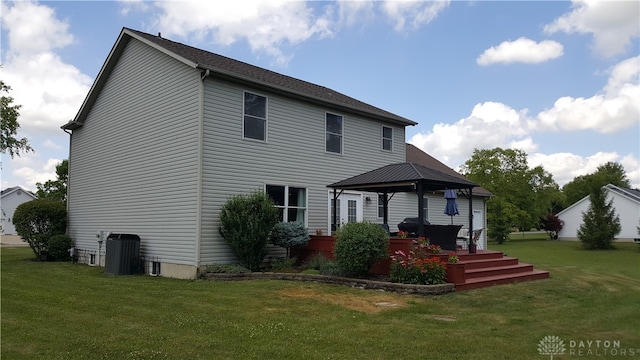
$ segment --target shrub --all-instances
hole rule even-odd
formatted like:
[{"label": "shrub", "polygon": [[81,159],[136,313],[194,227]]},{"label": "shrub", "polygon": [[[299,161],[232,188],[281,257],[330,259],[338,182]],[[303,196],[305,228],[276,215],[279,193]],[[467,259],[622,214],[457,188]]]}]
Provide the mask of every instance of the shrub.
[{"label": "shrub", "polygon": [[345,273],[341,270],[336,261],[332,261],[321,254],[316,254],[308,259],[301,267],[306,272],[312,270],[316,273],[324,275],[336,276],[340,276]]},{"label": "shrub", "polygon": [[385,230],[377,224],[362,222],[356,223],[349,223],[342,225],[336,235],[336,239],[334,249],[334,253],[336,261],[341,270],[346,274],[352,275],[365,274],[374,263],[388,256],[388,250],[389,236]]},{"label": "shrub", "polygon": [[71,256],[68,250],[73,246],[73,242],[70,236],[63,234],[59,234],[51,237],[48,242],[48,253],[50,260],[57,261],[67,261],[71,260]]},{"label": "shrub", "polygon": [[289,257],[289,248],[297,246],[303,246],[307,244],[310,238],[308,234],[308,231],[301,222],[278,222],[272,229],[268,240],[273,244],[287,249],[287,257]]},{"label": "shrub", "polygon": [[558,216],[552,213],[550,213],[540,219],[540,226],[548,235],[550,240],[557,240],[559,231],[561,231],[564,225],[564,221],[558,218]]},{"label": "shrub", "polygon": [[295,257],[293,258],[281,259],[272,261],[270,265],[272,271],[279,272],[291,272],[296,262],[296,258]]},{"label": "shrub", "polygon": [[216,273],[235,274],[250,273],[250,270],[240,265],[234,264],[229,265],[217,264],[213,264],[206,267],[206,273]]},{"label": "shrub", "polygon": [[253,271],[257,270],[268,252],[267,243],[272,228],[278,221],[279,213],[272,200],[263,192],[254,192],[248,195],[237,195],[228,200],[221,208],[220,220],[221,224],[219,231],[222,236],[242,265]]},{"label": "shrub", "polygon": [[[397,251],[391,258],[391,265],[390,278],[392,282],[396,282],[410,284],[419,284],[423,285],[444,283],[446,278],[446,263],[437,257],[429,257],[433,253],[427,240],[417,241],[413,240],[409,254],[402,251]],[[457,262],[457,257],[451,262]],[[452,258],[450,253],[449,259]]]},{"label": "shrub", "polygon": [[55,235],[64,234],[66,231],[67,212],[64,203],[59,201],[42,199],[37,199],[19,205],[15,210],[13,220],[16,231],[29,245],[38,259],[40,259],[47,254],[49,239]]}]

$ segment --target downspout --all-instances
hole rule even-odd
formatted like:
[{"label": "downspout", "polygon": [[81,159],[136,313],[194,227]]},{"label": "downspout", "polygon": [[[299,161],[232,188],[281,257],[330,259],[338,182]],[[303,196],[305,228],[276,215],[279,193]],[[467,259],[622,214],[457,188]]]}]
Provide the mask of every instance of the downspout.
[{"label": "downspout", "polygon": [[211,72],[208,69],[201,73],[199,86],[200,90],[199,98],[198,121],[198,142],[197,149],[198,153],[197,160],[197,197],[196,220],[196,233],[195,255],[196,278],[199,274],[201,263],[202,224],[203,188],[203,178],[202,180],[203,164],[204,124],[204,82]]},{"label": "downspout", "polygon": [[[67,222],[65,232],[67,234],[69,234],[69,223],[70,225],[69,216],[69,208],[70,198],[69,196],[71,184],[71,177],[69,176],[71,167],[71,158],[72,136],[72,132],[66,129],[62,129],[65,133],[69,134],[69,145],[68,158],[67,179],[66,200]],[[75,253],[75,246],[72,248]]]},{"label": "downspout", "polygon": [[417,185],[418,199],[418,237],[425,237],[424,216],[424,186],[422,181],[418,181]]}]

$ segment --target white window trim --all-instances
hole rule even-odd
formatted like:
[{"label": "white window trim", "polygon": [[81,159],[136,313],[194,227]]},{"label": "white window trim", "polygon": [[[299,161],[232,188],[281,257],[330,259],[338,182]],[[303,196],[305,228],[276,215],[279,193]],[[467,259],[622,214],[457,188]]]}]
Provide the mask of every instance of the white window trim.
[{"label": "white window trim", "polygon": [[[344,127],[345,120],[344,115],[331,112],[325,111],[325,120],[324,124],[325,142],[324,140],[325,148],[325,153],[329,154],[338,155],[343,155],[344,153],[344,136],[345,132]],[[340,153],[329,151],[327,149],[326,143],[327,139],[327,134],[332,134],[337,135],[339,134],[329,133],[327,130],[327,115],[329,114],[341,117],[342,121],[341,124],[342,128],[342,132],[340,135]]]},{"label": "white window trim", "polygon": [[[380,146],[381,144],[381,150],[387,152],[393,152],[394,145],[393,143],[394,137],[393,132],[394,134],[394,128],[389,126],[382,125],[381,128],[381,141]],[[387,128],[391,130],[391,138],[385,138],[384,135],[384,129]],[[392,141],[391,142],[391,148],[389,149],[385,149],[384,146],[384,139]]]},{"label": "white window trim", "polygon": [[[276,205],[276,208],[283,208],[283,222],[288,222],[288,211],[290,208],[299,209],[305,209],[305,215],[304,224],[305,228],[308,228],[309,212],[309,187],[300,185],[281,185],[276,182],[264,183],[264,192],[268,195],[266,187],[269,186],[280,186],[285,188],[285,194],[284,198],[285,204],[284,206],[280,206]],[[306,206],[304,207],[292,206],[291,208],[288,204],[289,200],[288,193],[289,187],[305,189],[305,202]]]},{"label": "white window trim", "polygon": [[[263,94],[247,90],[243,90],[242,97],[242,131],[241,135],[243,140],[253,141],[262,143],[266,143],[268,142],[269,104],[269,97]],[[265,133],[264,140],[256,139],[245,136],[245,94],[248,93],[255,95],[265,97]],[[247,115],[253,117],[253,115]]]}]

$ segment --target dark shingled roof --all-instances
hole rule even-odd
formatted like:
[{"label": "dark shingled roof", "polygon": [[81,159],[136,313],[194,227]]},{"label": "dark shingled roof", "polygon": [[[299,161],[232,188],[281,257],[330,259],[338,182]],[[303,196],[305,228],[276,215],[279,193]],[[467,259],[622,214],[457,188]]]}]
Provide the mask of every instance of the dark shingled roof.
[{"label": "dark shingled roof", "polygon": [[222,77],[232,81],[238,81],[265,87],[297,97],[301,97],[309,101],[330,104],[342,109],[358,112],[403,125],[414,125],[418,123],[347,96],[329,88],[301,80],[236,60],[200,49],[186,45],[158,36],[130,29],[124,27],[123,32],[146,40],[182,58],[194,63],[197,68],[210,71],[210,75]]},{"label": "dark shingled roof", "polygon": [[328,187],[342,189],[347,189],[365,191],[375,191],[380,192],[384,190],[388,192],[402,192],[413,191],[413,183],[418,182],[422,182],[425,186],[425,190],[467,189],[479,186],[467,179],[461,179],[415,163],[406,162],[387,165],[382,167],[347,179],[328,185]]},{"label": "dark shingled roof", "polygon": [[[411,144],[406,144],[406,161],[418,164],[428,168],[433,169],[460,179],[469,180],[469,179],[455,171],[430,155]],[[477,187],[473,189],[473,195],[490,197],[493,195],[490,191],[482,187]]]}]

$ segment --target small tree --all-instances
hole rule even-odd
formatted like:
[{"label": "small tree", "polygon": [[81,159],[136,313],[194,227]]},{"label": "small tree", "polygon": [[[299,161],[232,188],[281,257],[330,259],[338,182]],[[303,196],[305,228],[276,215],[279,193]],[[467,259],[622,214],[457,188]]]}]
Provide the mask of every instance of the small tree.
[{"label": "small tree", "polygon": [[550,240],[557,240],[559,231],[561,231],[565,223],[556,215],[552,213],[550,213],[540,219],[540,226],[548,235]]},{"label": "small tree", "polygon": [[38,198],[43,199],[58,200],[63,202],[66,204],[68,178],[68,160],[64,159],[61,163],[56,166],[57,179],[46,181],[44,184],[40,183],[36,183],[37,190],[36,194]]},{"label": "small tree", "polygon": [[388,251],[389,235],[382,227],[376,224],[365,222],[355,222],[342,225],[336,233],[336,239],[334,247],[334,251],[335,259],[339,267],[344,273],[356,275],[366,273],[373,264],[377,261],[388,257]]},{"label": "small tree", "polygon": [[510,212],[506,210],[509,204],[507,204],[500,199],[491,199],[496,202],[493,207],[494,209],[494,218],[489,227],[487,233],[488,236],[496,241],[500,244],[502,244],[506,241],[508,236],[511,231],[512,227]]},{"label": "small tree", "polygon": [[64,234],[66,230],[67,211],[63,202],[43,199],[37,199],[19,205],[15,210],[13,219],[16,231],[29,245],[38,259],[40,259],[47,254],[49,239],[55,235]]},{"label": "small tree", "polygon": [[615,210],[613,207],[613,200],[606,202],[606,189],[603,187],[597,189],[590,194],[590,203],[588,211],[583,214],[583,222],[580,226],[577,233],[578,238],[582,241],[583,247],[589,250],[598,249],[609,249],[614,248],[612,242],[617,234],[621,231],[619,216],[615,214]]},{"label": "small tree", "polygon": [[272,200],[263,192],[255,192],[248,195],[237,195],[228,200],[220,209],[220,218],[221,226],[218,230],[242,265],[253,271],[258,270],[261,263],[268,252],[267,243],[272,228],[278,221],[279,215],[278,210]]},{"label": "small tree", "polygon": [[272,229],[269,240],[274,245],[286,248],[287,254],[288,259],[291,246],[292,247],[306,245],[310,239],[308,231],[301,222],[279,222]]},{"label": "small tree", "polygon": [[13,97],[7,96],[12,87],[6,85],[1,79],[0,82],[0,111],[0,152],[4,153],[8,153],[11,157],[18,156],[22,153],[31,152],[33,149],[26,138],[19,139],[15,137],[20,126],[18,119],[20,115],[19,111],[22,105],[13,105]]}]

